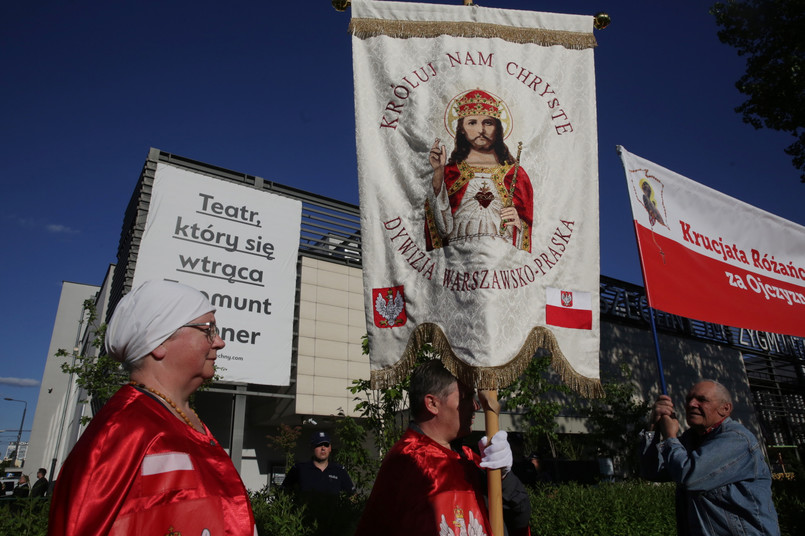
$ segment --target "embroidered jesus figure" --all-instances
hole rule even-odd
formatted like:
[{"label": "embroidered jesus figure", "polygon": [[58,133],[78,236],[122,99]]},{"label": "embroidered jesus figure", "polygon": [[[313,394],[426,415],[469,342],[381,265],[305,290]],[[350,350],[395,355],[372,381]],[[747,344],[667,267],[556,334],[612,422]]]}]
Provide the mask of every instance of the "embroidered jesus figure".
[{"label": "embroidered jesus figure", "polygon": [[491,238],[505,240],[517,249],[531,252],[531,232],[533,221],[533,194],[531,182],[525,170],[518,165],[504,141],[506,130],[502,121],[511,122],[506,105],[486,91],[474,89],[455,99],[447,114],[448,129],[455,131],[455,146],[448,160],[445,147],[437,137],[430,151],[429,161],[433,169],[432,182],[426,203],[426,248],[431,250],[460,242]]}]

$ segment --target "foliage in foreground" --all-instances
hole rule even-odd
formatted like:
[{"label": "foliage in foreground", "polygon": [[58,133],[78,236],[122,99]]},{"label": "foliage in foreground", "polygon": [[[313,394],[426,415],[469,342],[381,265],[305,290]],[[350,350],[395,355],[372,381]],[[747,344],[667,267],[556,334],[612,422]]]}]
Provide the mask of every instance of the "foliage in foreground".
[{"label": "foliage in foreground", "polygon": [[[676,535],[676,527],[674,499],[675,484],[633,480],[617,483],[604,483],[594,486],[566,483],[560,485],[546,484],[529,491],[532,505],[531,528],[533,536],[575,536],[582,534],[610,535],[615,536]],[[798,479],[794,481],[774,481],[772,485],[773,497],[778,516],[782,536],[793,536],[801,533],[801,527],[805,525],[805,480]]]},{"label": "foliage in foreground", "polygon": [[307,512],[304,506],[297,506],[291,494],[281,492],[276,488],[270,490],[267,486],[259,491],[249,493],[259,535],[286,536],[310,536],[314,533],[315,525],[307,522],[306,517]]},{"label": "foliage in foreground", "polygon": [[627,365],[621,364],[617,373],[610,373],[602,375],[602,383],[605,393],[604,398],[588,400],[577,403],[578,409],[585,418],[589,432],[583,438],[590,453],[596,452],[599,457],[619,458],[620,462],[620,472],[630,477],[638,476],[638,465],[635,447],[639,442],[639,435],[653,404],[649,401],[638,401],[636,396],[637,388],[630,380],[632,373]]},{"label": "foliage in foreground", "polygon": [[[675,535],[674,498],[674,484],[657,484],[635,480],[591,486],[572,483],[562,484],[546,484],[529,491],[532,506],[531,527],[533,536],[576,536],[580,534],[595,534],[599,536]],[[305,507],[297,504],[291,495],[266,487],[259,491],[249,493],[259,533],[264,536],[312,536],[316,526],[308,519]],[[0,501],[0,533],[18,536],[46,536],[49,501],[28,500]],[[779,517],[782,536],[794,536],[805,524],[805,479],[792,481],[774,481],[773,494]],[[346,501],[339,510],[339,518],[350,520],[353,527],[361,515],[363,503],[359,501]],[[11,505],[19,505],[13,511]]]},{"label": "foliage in foreground", "polygon": [[797,463],[795,480],[773,480],[772,485],[773,496],[778,516],[782,536],[792,536],[800,534],[805,524],[805,472],[800,464]]},{"label": "foliage in foreground", "polygon": [[631,536],[656,535],[676,535],[674,511],[674,486],[670,484],[658,484],[635,481],[588,486],[572,483],[557,485],[545,485],[530,491],[532,508],[531,527],[533,536],[576,536],[580,534]]},{"label": "foliage in foreground", "polygon": [[47,532],[49,505],[49,501],[45,500],[15,499],[5,498],[0,501],[0,534],[20,536],[45,536]]},{"label": "foliage in foreground", "polygon": [[[557,454],[558,427],[556,419],[563,406],[561,402],[551,399],[545,395],[554,392],[561,392],[569,396],[573,394],[568,387],[553,383],[549,380],[551,360],[551,355],[537,355],[530,362],[524,373],[509,386],[500,390],[500,400],[505,410],[522,412],[524,419],[523,434],[526,452],[541,451],[551,451],[551,457],[556,458]],[[543,443],[547,444],[547,448],[542,447]]]},{"label": "foliage in foreground", "polygon": [[[266,486],[258,492],[250,492],[250,498],[258,531],[261,536],[313,536],[317,531],[317,523],[306,506],[291,493],[286,492],[276,487],[270,489]],[[353,535],[365,503],[360,499],[341,495],[338,500],[338,506],[331,512],[327,529],[329,533],[340,536]]]},{"label": "foliage in foreground", "polygon": [[[70,359],[70,361],[61,363],[62,372],[69,375],[75,375],[77,385],[99,401],[103,403],[111,397],[128,378],[120,363],[103,354],[98,357],[78,353],[78,348],[71,351],[59,348],[54,357]],[[97,349],[102,349],[107,324],[99,324],[97,312],[94,299],[88,299],[83,302],[82,321],[87,323],[87,330],[92,338],[91,347]],[[81,417],[81,424],[86,425],[91,417],[85,415]],[[81,403],[87,403],[86,399]]]}]

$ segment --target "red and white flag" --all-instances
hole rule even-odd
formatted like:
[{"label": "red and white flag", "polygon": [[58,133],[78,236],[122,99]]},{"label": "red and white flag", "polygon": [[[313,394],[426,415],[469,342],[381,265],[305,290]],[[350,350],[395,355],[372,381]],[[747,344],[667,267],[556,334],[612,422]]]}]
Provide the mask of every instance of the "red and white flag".
[{"label": "red and white flag", "polygon": [[766,212],[684,177],[620,148],[627,181],[648,299],[651,307],[689,318],[736,327],[803,337],[805,333],[805,227]]},{"label": "red and white flag", "polygon": [[592,329],[592,304],[590,292],[584,292],[546,287],[546,324],[559,327],[588,330]]}]

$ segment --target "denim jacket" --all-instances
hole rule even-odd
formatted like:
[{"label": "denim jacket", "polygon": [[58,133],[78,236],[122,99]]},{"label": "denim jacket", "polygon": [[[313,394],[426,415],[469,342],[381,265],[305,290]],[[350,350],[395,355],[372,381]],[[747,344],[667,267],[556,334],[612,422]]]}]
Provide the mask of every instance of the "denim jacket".
[{"label": "denim jacket", "polygon": [[758,441],[746,427],[727,417],[721,425],[701,436],[688,429],[681,437],[659,441],[653,432],[641,432],[641,471],[644,478],[657,481],[672,481],[677,483],[676,498],[677,531],[679,535],[761,535],[778,536],[780,532],[771,493],[771,476]]}]

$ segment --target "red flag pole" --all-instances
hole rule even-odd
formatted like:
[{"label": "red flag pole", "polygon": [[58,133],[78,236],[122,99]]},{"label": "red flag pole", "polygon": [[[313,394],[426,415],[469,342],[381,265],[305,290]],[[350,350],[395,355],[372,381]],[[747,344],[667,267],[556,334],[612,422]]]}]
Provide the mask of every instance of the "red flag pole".
[{"label": "red flag pole", "polygon": [[[504,531],[502,497],[502,478],[500,469],[487,470],[488,488],[488,506],[492,531],[492,536],[504,536]],[[480,402],[484,410],[485,420],[485,431],[489,441],[499,429],[499,421],[500,405],[498,401],[498,394],[497,390],[478,390]]]}]

